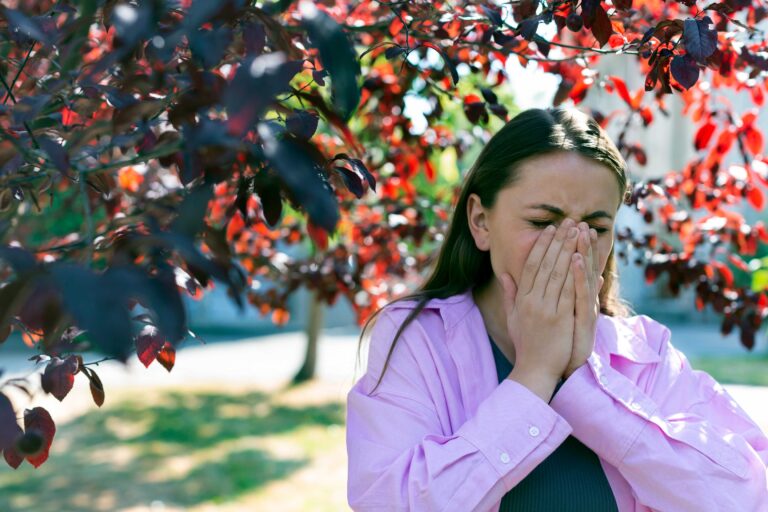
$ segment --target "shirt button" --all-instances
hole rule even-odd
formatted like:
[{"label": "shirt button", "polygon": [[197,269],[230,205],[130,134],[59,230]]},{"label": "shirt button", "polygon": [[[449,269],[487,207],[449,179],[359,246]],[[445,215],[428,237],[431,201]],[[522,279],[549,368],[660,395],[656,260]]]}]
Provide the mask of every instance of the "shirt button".
[{"label": "shirt button", "polygon": [[540,430],[535,426],[531,426],[528,431],[529,433],[532,437],[536,437],[540,434]]},{"label": "shirt button", "polygon": [[508,455],[509,454],[505,452],[500,455],[500,459],[502,463],[506,464],[510,462],[510,456]]}]

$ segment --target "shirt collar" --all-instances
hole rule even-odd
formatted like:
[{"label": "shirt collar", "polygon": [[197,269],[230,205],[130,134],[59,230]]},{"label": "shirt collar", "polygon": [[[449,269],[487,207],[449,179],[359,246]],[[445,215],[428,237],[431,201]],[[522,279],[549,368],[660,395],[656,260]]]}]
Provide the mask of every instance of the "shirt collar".
[{"label": "shirt collar", "polygon": [[[636,323],[630,319],[637,317],[614,317],[599,313],[596,331],[596,351],[619,356],[637,363],[654,363],[660,361],[660,356],[651,348],[646,340],[632,328]],[[426,307],[438,309],[447,332],[451,332],[458,323],[466,319],[469,311],[476,307],[471,288],[464,292],[442,299],[434,299],[429,302]]]}]

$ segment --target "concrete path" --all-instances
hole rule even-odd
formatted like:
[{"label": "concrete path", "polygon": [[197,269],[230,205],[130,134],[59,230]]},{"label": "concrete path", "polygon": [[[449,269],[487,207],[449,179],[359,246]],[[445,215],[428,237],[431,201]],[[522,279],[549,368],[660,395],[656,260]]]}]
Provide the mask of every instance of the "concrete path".
[{"label": "concrete path", "polygon": [[[258,386],[275,388],[285,385],[301,365],[305,343],[304,335],[300,331],[249,338],[206,336],[206,345],[193,340],[184,341],[185,347],[179,350],[173,371],[169,373],[156,362],[146,369],[136,358],[132,358],[126,366],[109,360],[94,368],[100,376],[107,392],[107,400],[113,392],[145,393],[161,387],[221,387],[232,388]],[[333,329],[325,331],[319,347],[318,360],[318,376],[340,400],[344,400],[348,390],[365,369],[366,351],[361,354],[360,365],[356,365],[357,333],[355,329]],[[724,339],[712,325],[670,325],[673,343],[690,357],[696,356],[735,355],[748,353],[739,345],[736,333]],[[33,405],[49,406],[54,417],[72,417],[85,408],[93,408],[85,377],[77,376],[75,388],[61,405],[52,397],[41,394],[35,397]],[[768,430],[768,388],[749,386],[725,385],[729,392],[767,432]],[[20,346],[19,340],[10,340],[0,350],[0,367],[6,371],[5,376],[25,375],[34,372],[34,364],[26,359],[34,353]],[[27,405],[23,396],[11,396],[12,400],[20,406]],[[94,354],[85,356],[86,361],[96,361],[101,357]],[[35,377],[32,382],[40,383]]]}]

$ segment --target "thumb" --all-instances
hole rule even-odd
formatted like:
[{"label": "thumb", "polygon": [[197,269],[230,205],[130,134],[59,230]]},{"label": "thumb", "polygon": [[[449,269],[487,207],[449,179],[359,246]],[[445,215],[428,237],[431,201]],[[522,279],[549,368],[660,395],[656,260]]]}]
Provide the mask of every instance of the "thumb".
[{"label": "thumb", "polygon": [[605,280],[602,276],[599,276],[598,279],[598,291],[601,290]]}]

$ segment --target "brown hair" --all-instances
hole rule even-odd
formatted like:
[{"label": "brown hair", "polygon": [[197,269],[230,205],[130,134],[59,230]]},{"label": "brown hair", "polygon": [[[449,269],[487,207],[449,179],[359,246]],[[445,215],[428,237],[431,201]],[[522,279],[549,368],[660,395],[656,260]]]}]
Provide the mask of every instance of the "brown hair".
[{"label": "brown hair", "polygon": [[[379,379],[371,392],[375,390],[383,377],[393,350],[402,332],[431,299],[449,297],[486,284],[493,276],[489,252],[479,250],[476,246],[468,225],[467,204],[470,194],[477,193],[484,208],[492,208],[499,191],[518,181],[520,166],[526,159],[558,151],[575,151],[605,165],[615,173],[621,201],[626,204],[631,192],[626,163],[616,146],[598,123],[590,116],[575,108],[558,107],[543,109],[531,109],[521,112],[503,126],[486,144],[474,164],[464,178],[461,191],[451,219],[448,231],[430,275],[416,291],[392,301],[416,300],[417,304],[405,319],[395,335]],[[600,310],[604,315],[625,317],[634,314],[630,305],[620,298],[616,260],[612,247],[603,274],[604,284],[599,294]],[[386,305],[370,316],[363,327],[358,344],[358,359],[362,342],[371,322],[385,309]]]}]

